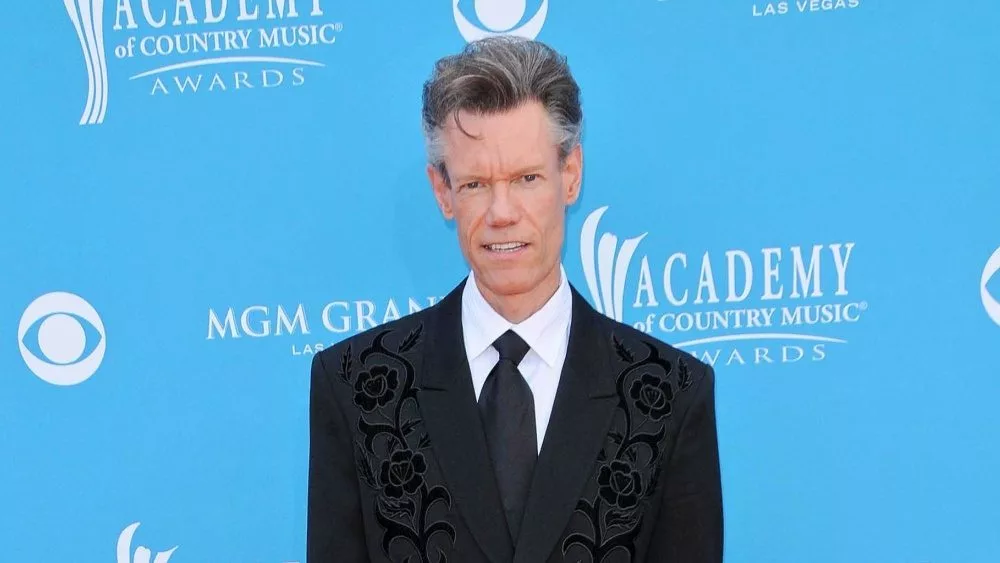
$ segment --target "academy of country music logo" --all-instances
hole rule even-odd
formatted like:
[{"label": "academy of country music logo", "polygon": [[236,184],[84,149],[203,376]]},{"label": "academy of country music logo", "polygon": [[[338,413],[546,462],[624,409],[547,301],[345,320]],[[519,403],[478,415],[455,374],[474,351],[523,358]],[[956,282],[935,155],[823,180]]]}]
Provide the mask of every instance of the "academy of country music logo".
[{"label": "academy of country music logo", "polygon": [[[548,0],[542,0],[538,7],[530,17],[526,17],[528,5],[526,0],[469,0],[465,3],[461,0],[453,0],[453,15],[459,31],[465,40],[469,42],[488,37],[502,35],[509,35],[533,39],[537,37],[543,27],[548,11]],[[473,3],[474,13],[480,25],[473,23],[466,14],[464,4]]]},{"label": "academy of country music logo", "polygon": [[[600,220],[608,210],[607,205],[592,212],[583,223],[580,241],[581,260],[588,289],[596,310],[683,349],[712,365],[756,365],[824,360],[834,347],[848,343],[840,334],[859,321],[868,309],[868,302],[852,299],[849,268],[856,245],[851,241],[749,250],[731,249],[721,252],[658,252],[638,256],[636,252],[648,233],[621,240],[613,233],[597,234]],[[626,296],[626,289],[633,287],[636,294]]]},{"label": "academy of country music logo", "polygon": [[1000,300],[990,293],[988,286],[992,278],[1000,272],[1000,246],[994,252],[987,262],[982,273],[980,283],[980,294],[983,305],[989,317],[1000,327]]},{"label": "academy of country music logo", "polygon": [[296,356],[311,356],[345,338],[432,306],[441,300],[443,296],[430,296],[423,298],[387,299],[379,301],[369,300],[342,301],[336,300],[312,307],[302,303],[286,304],[258,304],[237,307],[209,308],[207,315],[207,341],[238,340],[256,340],[264,338],[279,337],[290,339],[291,355]]},{"label": "academy of country music logo", "polygon": [[[312,70],[326,66],[319,58],[335,43],[343,23],[330,20],[325,0],[63,0],[79,40],[88,78],[87,96],[80,125],[103,124],[107,115],[111,90],[159,96],[236,92],[302,86]],[[125,82],[111,79],[130,67],[128,82],[137,86],[127,88]],[[109,29],[107,20],[114,19]]]},{"label": "academy of country music logo", "polygon": [[106,332],[101,317],[92,305],[78,295],[65,292],[53,292],[40,296],[28,305],[21,317],[18,329],[18,345],[25,364],[37,377],[53,385],[68,386],[79,384],[93,376],[103,361],[107,344]]}]

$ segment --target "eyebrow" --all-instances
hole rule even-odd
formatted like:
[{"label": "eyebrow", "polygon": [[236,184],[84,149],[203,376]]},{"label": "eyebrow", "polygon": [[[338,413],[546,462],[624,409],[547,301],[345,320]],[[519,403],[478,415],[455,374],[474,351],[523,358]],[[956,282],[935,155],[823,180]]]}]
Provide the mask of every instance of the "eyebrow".
[{"label": "eyebrow", "polygon": [[[472,181],[479,181],[487,179],[486,175],[471,172],[451,176],[452,181],[459,185]],[[546,168],[544,164],[539,163],[522,166],[510,174],[510,177],[514,177],[541,172]]]},{"label": "eyebrow", "polygon": [[532,165],[527,165],[520,168],[515,171],[511,176],[518,176],[532,173],[536,173],[545,169],[545,164],[530,164]]}]

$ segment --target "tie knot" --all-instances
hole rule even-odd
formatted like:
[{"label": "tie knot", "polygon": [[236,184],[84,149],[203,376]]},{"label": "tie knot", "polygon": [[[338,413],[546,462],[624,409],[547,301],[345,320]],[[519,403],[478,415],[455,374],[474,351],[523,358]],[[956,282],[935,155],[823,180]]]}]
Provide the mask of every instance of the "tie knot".
[{"label": "tie knot", "polygon": [[518,365],[530,349],[529,345],[519,336],[511,330],[508,330],[495,341],[493,345],[499,353],[500,360],[510,359],[515,366]]}]

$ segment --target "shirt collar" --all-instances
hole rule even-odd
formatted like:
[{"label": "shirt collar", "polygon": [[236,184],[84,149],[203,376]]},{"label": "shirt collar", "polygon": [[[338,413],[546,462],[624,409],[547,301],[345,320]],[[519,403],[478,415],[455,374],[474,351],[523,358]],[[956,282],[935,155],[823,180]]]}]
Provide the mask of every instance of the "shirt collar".
[{"label": "shirt collar", "polygon": [[516,324],[510,323],[492,308],[482,295],[471,271],[463,291],[462,304],[462,319],[466,351],[470,359],[477,357],[491,347],[494,341],[508,330],[512,330],[519,335],[540,358],[550,367],[555,367],[567,338],[567,331],[553,330],[560,320],[568,320],[571,313],[572,298],[564,268],[560,265],[560,284],[554,295],[535,313],[520,323]]}]

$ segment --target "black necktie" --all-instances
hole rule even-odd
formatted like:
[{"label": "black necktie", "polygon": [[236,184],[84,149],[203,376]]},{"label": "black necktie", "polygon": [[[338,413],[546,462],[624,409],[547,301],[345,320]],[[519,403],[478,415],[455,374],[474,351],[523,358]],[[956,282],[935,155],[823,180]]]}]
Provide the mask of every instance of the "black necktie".
[{"label": "black necktie", "polygon": [[529,349],[528,343],[509,330],[493,343],[501,358],[488,375],[479,398],[478,403],[486,434],[486,438],[511,536],[516,544],[537,454],[537,446],[533,394],[517,367]]}]

